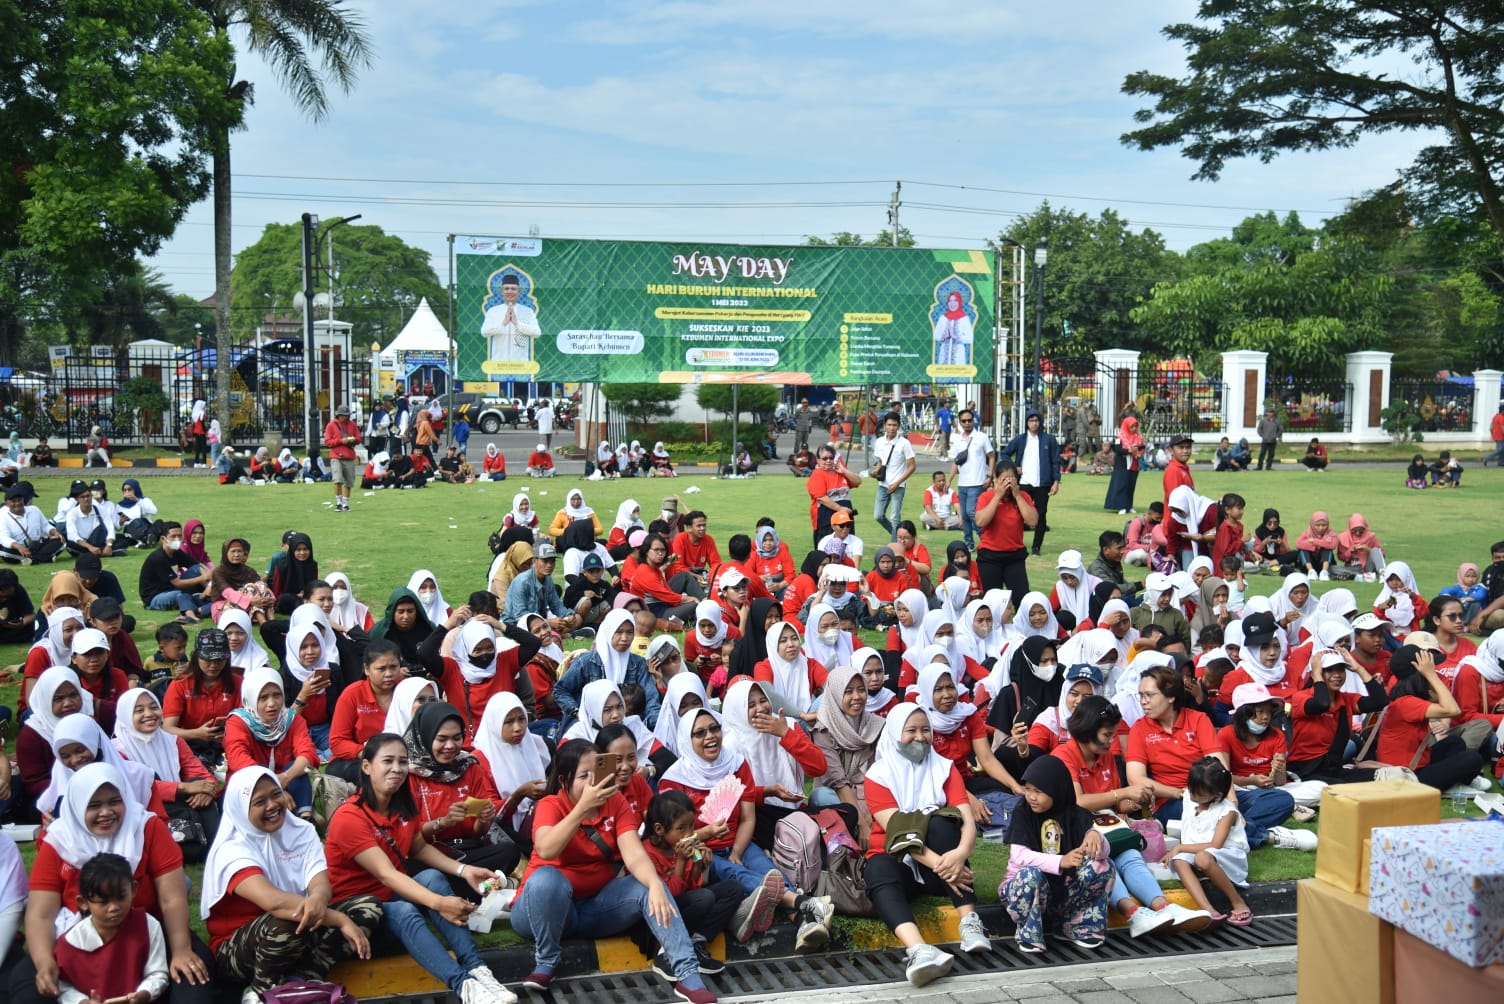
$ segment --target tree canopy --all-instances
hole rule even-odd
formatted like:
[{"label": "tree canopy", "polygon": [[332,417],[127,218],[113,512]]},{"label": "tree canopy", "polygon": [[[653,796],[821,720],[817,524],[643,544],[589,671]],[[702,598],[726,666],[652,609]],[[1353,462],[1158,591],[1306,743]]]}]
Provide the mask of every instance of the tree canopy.
[{"label": "tree canopy", "polygon": [[[336,319],[352,322],[353,344],[390,343],[424,296],[441,316],[447,297],[431,264],[429,253],[413,247],[378,226],[346,225],[334,232]],[[268,225],[259,239],[237,255],[231,283],[232,325],[237,338],[248,338],[269,312],[292,314],[291,298],[301,287],[301,223]],[[315,285],[316,292],[325,289],[323,280]]]},{"label": "tree canopy", "polygon": [[214,131],[233,127],[239,112],[224,96],[222,82],[231,74],[231,46],[215,37],[208,19],[190,4],[169,0],[35,0],[0,7],[0,162],[0,362],[13,360],[25,321],[65,327],[99,297],[99,289],[140,272],[135,256],[154,254],[192,204],[209,190],[209,140]]},{"label": "tree canopy", "polygon": [[1486,219],[1496,232],[1504,233],[1504,71],[1504,23],[1497,0],[1201,0],[1196,23],[1169,24],[1162,32],[1186,48],[1188,71],[1182,79],[1140,70],[1126,77],[1123,92],[1156,101],[1134,115],[1142,127],[1123,135],[1123,143],[1145,150],[1174,146],[1198,164],[1194,178],[1215,180],[1232,158],[1257,157],[1266,163],[1282,153],[1349,147],[1368,135],[1394,131],[1435,131],[1442,141],[1425,148],[1403,174],[1420,210],[1430,219],[1449,214]]}]

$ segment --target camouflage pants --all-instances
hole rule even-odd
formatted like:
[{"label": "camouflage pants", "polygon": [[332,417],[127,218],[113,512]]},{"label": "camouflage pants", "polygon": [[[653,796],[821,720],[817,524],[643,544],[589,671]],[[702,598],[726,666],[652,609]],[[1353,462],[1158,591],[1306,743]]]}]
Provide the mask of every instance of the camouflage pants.
[{"label": "camouflage pants", "polygon": [[[324,980],[336,964],[356,956],[338,928],[323,927],[297,934],[297,922],[263,914],[254,921],[240,928],[218,948],[216,958],[221,974],[248,985],[258,993],[290,980]],[[382,902],[371,895],[359,895],[330,904],[330,908],[344,913],[371,938],[382,919]]]}]

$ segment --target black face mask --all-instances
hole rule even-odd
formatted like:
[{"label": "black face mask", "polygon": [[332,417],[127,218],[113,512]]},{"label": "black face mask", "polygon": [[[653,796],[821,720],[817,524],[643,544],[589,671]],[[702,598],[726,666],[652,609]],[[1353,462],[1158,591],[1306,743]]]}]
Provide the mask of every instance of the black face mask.
[{"label": "black face mask", "polygon": [[494,653],[489,655],[481,655],[471,654],[468,659],[469,663],[475,668],[482,669],[489,667],[495,659]]}]

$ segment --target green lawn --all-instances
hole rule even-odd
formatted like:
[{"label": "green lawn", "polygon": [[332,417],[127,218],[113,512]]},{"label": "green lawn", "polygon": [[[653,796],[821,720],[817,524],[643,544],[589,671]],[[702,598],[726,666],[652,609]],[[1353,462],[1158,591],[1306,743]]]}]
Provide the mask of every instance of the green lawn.
[{"label": "green lawn", "polygon": [[[688,470],[677,480],[585,482],[570,477],[356,494],[351,514],[334,514],[329,485],[220,486],[210,477],[159,477],[133,471],[166,518],[204,520],[212,554],[230,533],[250,537],[254,563],[261,567],[287,528],[310,533],[322,570],[349,574],[357,596],[380,616],[386,596],[419,568],[434,570],[448,603],[458,606],[471,590],[483,588],[491,557],[485,543],[519,489],[526,488],[546,521],[563,502],[566,491],[578,485],[609,528],[620,500],[635,497],[650,520],[664,494],[679,493],[687,506],[709,512],[711,532],[723,546],[733,532],[750,532],[759,516],[772,515],[798,561],[810,542],[806,483],[780,474],[744,481],[719,481],[707,471]],[[1212,497],[1233,490],[1247,497],[1250,522],[1267,506],[1280,509],[1293,542],[1313,508],[1325,509],[1339,527],[1354,510],[1365,513],[1389,556],[1410,561],[1425,597],[1454,582],[1459,562],[1488,563],[1490,544],[1500,536],[1495,478],[1504,482],[1504,473],[1473,467],[1462,490],[1414,492],[1402,487],[1402,469],[1337,469],[1321,475],[1290,469],[1269,473],[1215,474],[1201,466],[1195,470],[1199,491]],[[1053,579],[1053,557],[1068,546],[1093,555],[1098,532],[1122,527],[1123,519],[1100,508],[1108,479],[1071,476],[1050,508],[1051,532],[1044,557],[1029,560],[1033,584],[1046,588]],[[1259,849],[1250,860],[1254,880],[1309,877],[1314,855]],[[1006,849],[989,844],[977,852],[978,894],[992,902],[1006,862]],[[134,603],[127,606],[140,620],[134,636],[144,656],[154,651],[153,630],[173,614],[144,612]],[[858,489],[858,532],[866,536],[869,556],[881,542],[869,518],[874,488]],[[133,595],[143,551],[134,551],[106,563]],[[46,565],[15,569],[35,600],[41,598],[50,570]],[[66,481],[39,478],[43,512],[52,512]],[[1139,508],[1160,497],[1158,478],[1148,473],[1140,480]],[[0,646],[0,665],[11,666],[25,658],[24,646]],[[1277,577],[1251,577],[1250,593],[1271,593],[1280,585]],[[953,533],[922,533],[933,555],[940,555]],[[1377,595],[1378,584],[1347,584],[1364,604]],[[17,683],[0,683],[0,703],[14,705]],[[920,511],[918,486],[906,499],[905,514],[911,518]],[[5,748],[13,752],[14,728]]]}]

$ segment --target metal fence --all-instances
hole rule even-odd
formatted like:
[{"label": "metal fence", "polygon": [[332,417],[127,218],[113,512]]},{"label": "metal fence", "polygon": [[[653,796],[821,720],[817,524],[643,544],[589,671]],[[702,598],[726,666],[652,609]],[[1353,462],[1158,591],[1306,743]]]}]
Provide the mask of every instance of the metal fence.
[{"label": "metal fence", "polygon": [[1335,433],[1352,431],[1351,405],[1353,392],[1353,385],[1340,378],[1303,378],[1291,376],[1271,376],[1266,381],[1265,393],[1266,405],[1275,407],[1283,412],[1283,428],[1290,433]]},{"label": "metal fence", "polygon": [[1150,363],[1141,365],[1134,403],[1141,417],[1141,433],[1149,442],[1167,441],[1172,435],[1222,432],[1226,427],[1225,403],[1227,386],[1220,381],[1200,376],[1192,369]]},{"label": "metal fence", "polygon": [[1424,432],[1472,431],[1475,387],[1448,380],[1422,379],[1395,377],[1390,382],[1390,405],[1403,402],[1420,416],[1415,428]]},{"label": "metal fence", "polygon": [[[286,340],[257,346],[243,345],[231,349],[231,415],[215,416],[212,409],[218,363],[214,349],[180,349],[168,345],[136,346],[117,351],[106,347],[54,357],[44,387],[29,389],[9,402],[16,427],[23,435],[48,438],[64,448],[80,447],[95,427],[117,445],[178,447],[195,399],[210,402],[209,418],[219,418],[226,442],[253,445],[269,434],[281,435],[286,442],[304,442],[304,364],[300,342]],[[369,357],[345,358],[339,348],[319,347],[315,362],[316,421],[320,430],[338,403],[367,405],[372,390]]]}]

